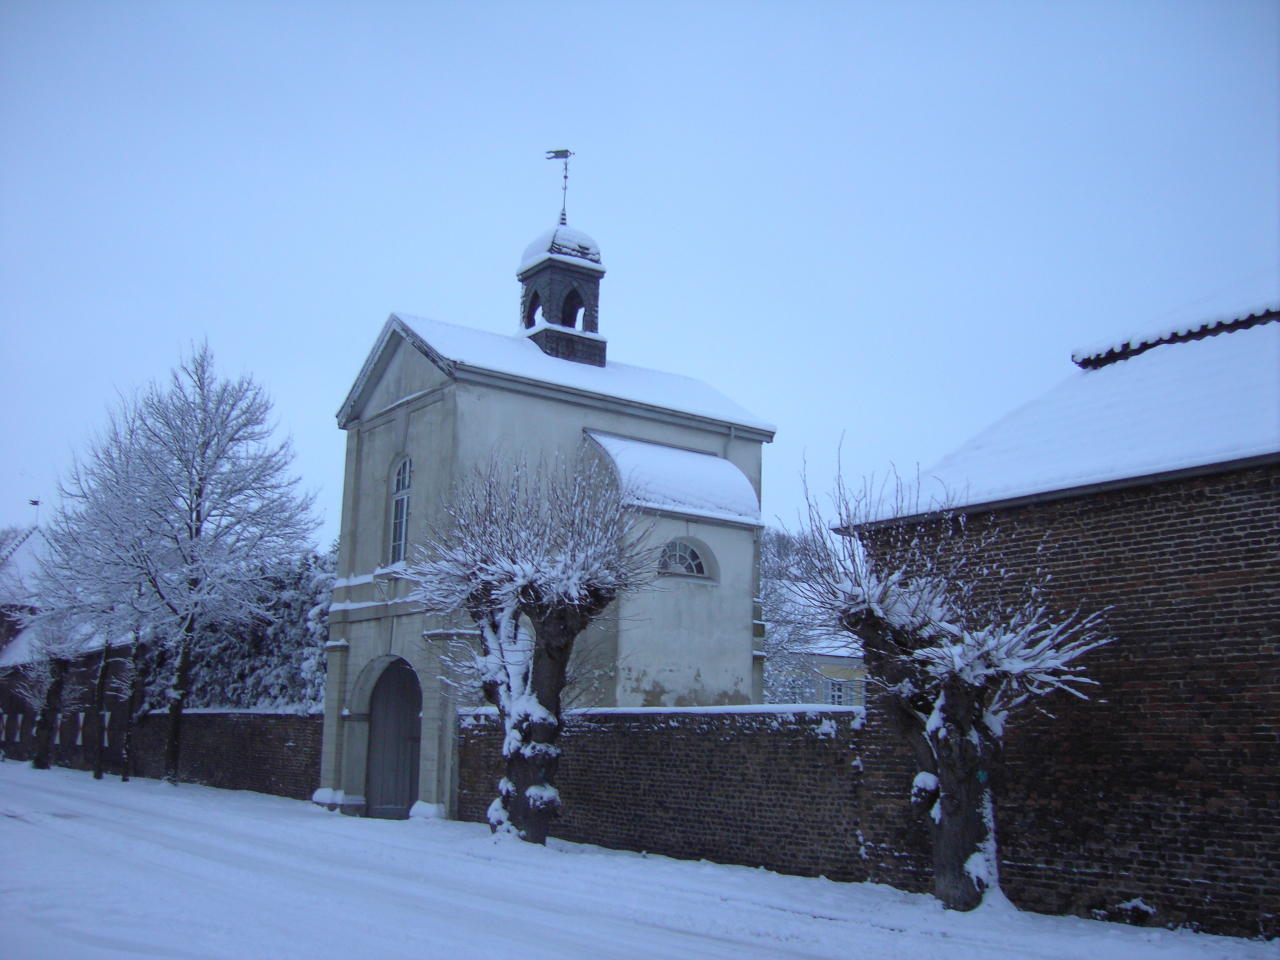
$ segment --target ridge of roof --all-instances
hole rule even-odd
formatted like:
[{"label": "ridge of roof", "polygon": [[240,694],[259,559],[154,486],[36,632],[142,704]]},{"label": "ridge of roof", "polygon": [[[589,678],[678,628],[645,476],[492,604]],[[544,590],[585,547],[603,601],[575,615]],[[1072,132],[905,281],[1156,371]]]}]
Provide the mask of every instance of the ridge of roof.
[{"label": "ridge of roof", "polygon": [[1096,369],[1140,354],[1161,345],[1187,342],[1245,329],[1264,323],[1280,320],[1280,306],[1268,306],[1242,317],[1220,319],[1192,325],[1180,325],[1165,332],[1140,336],[1132,336],[1113,343],[1104,348],[1082,349],[1073,352],[1072,359],[1075,364],[1083,369]]},{"label": "ridge of roof", "polygon": [[0,546],[0,565],[6,563],[13,555],[32,535],[36,531],[37,527],[33,525],[27,529],[17,532]]}]

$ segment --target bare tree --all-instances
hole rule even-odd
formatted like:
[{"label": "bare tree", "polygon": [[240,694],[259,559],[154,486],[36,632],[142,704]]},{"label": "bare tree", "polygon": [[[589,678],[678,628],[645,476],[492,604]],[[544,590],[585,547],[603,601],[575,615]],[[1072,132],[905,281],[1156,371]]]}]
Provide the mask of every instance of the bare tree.
[{"label": "bare tree", "polygon": [[999,779],[1002,741],[1008,718],[1019,709],[1059,690],[1084,698],[1081,687],[1089,683],[1076,660],[1110,640],[1101,631],[1100,615],[1051,610],[1045,597],[1046,575],[1034,574],[1013,588],[991,558],[997,557],[1001,532],[993,526],[971,531],[963,514],[934,505],[922,506],[917,488],[895,481],[887,498],[870,483],[854,494],[838,480],[831,517],[810,498],[808,522],[794,559],[797,588],[814,610],[861,645],[869,678],[884,695],[892,721],[912,746],[919,770],[913,785],[913,800],[927,809],[933,844],[934,892],[949,908],[967,910],[979,906],[987,892],[999,890],[994,788]]},{"label": "bare tree", "polygon": [[760,600],[765,626],[763,646],[766,657],[764,665],[764,699],[766,703],[789,703],[812,702],[824,677],[815,660],[815,655],[834,652],[851,657],[859,657],[862,651],[847,636],[822,625],[820,618],[800,593],[795,582],[798,538],[786,531],[767,528],[761,539],[761,567]]},{"label": "bare tree", "polygon": [[[442,522],[433,527],[402,576],[415,584],[412,595],[428,613],[440,615],[467,614],[479,632],[473,663],[486,699],[497,707],[503,724],[506,771],[488,815],[494,831],[509,831],[530,842],[543,843],[561,802],[553,780],[557,769],[566,673],[577,636],[619,596],[647,584],[656,572],[657,551],[645,545],[646,524],[627,506],[610,471],[585,453],[575,464],[502,466],[496,459],[457,487],[443,510]],[[523,617],[531,627],[531,633],[520,626]]]},{"label": "bare tree", "polygon": [[298,495],[296,480],[287,473],[293,457],[288,443],[272,443],[271,403],[252,378],[219,379],[208,345],[198,348],[173,371],[167,385],[153,385],[137,400],[123,400],[107,426],[62,487],[63,508],[50,527],[51,558],[41,574],[40,609],[52,616],[72,614],[87,623],[107,642],[130,635],[135,653],[146,648],[143,637],[163,648],[163,657],[151,651],[150,662],[165,664],[169,723],[164,762],[165,779],[177,780],[182,719],[198,637],[215,627],[227,629],[265,615],[259,574],[268,560],[303,549],[314,526],[308,497]]}]

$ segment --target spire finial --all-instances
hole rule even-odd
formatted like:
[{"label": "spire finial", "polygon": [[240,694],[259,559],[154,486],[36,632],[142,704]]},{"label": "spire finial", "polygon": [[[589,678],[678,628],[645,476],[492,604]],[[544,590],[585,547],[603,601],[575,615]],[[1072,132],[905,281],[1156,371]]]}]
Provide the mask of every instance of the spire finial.
[{"label": "spire finial", "polygon": [[562,205],[559,221],[560,225],[567,225],[566,207],[567,201],[567,189],[569,169],[569,159],[575,154],[567,149],[554,149],[546,151],[546,159],[559,159],[563,161]]}]

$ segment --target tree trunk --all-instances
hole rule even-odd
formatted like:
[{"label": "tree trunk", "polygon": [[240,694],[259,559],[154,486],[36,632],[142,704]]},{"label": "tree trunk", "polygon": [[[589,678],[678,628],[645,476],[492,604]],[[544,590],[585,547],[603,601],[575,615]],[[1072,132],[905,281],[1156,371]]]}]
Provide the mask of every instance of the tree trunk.
[{"label": "tree trunk", "polygon": [[940,709],[942,723],[925,732],[937,763],[938,795],[931,819],[934,871],[934,893],[948,909],[967,911],[981,905],[986,889],[998,888],[998,862],[996,858],[994,808],[991,789],[998,762],[998,744],[981,720],[981,706],[975,691],[958,680],[947,684]]},{"label": "tree trunk", "polygon": [[179,647],[174,668],[173,686],[170,691],[168,709],[169,723],[166,741],[163,779],[168,783],[177,784],[179,767],[182,719],[190,673],[190,637],[184,637]]},{"label": "tree trunk", "polygon": [[[109,642],[103,646],[95,682],[93,704],[95,715],[101,717],[105,707],[111,648]],[[95,744],[93,758],[93,779],[103,779],[105,767],[105,747],[104,738],[99,736]]]},{"label": "tree trunk", "polygon": [[54,723],[61,710],[62,693],[70,663],[67,659],[53,658],[50,662],[51,677],[35,721],[35,737],[32,767],[36,769],[48,769],[50,765],[51,742]]},{"label": "tree trunk", "polygon": [[[922,693],[889,695],[888,723],[910,743],[920,772],[936,776],[936,787],[913,789],[913,800],[922,804],[930,826],[934,874],[934,894],[948,908],[967,912],[981,905],[986,889],[998,888],[998,862],[992,789],[1000,764],[999,741],[984,723],[982,691],[954,677],[945,684],[937,710],[941,721],[928,729],[925,723],[935,705]],[[904,639],[874,622],[861,620],[854,624],[863,640],[867,672],[890,689],[920,691],[916,666],[906,653],[910,648]]]},{"label": "tree trunk", "polygon": [[531,667],[531,691],[549,718],[525,718],[516,720],[521,743],[507,755],[506,775],[502,799],[509,822],[521,838],[532,843],[545,844],[551,821],[559,814],[560,800],[554,781],[561,755],[557,743],[561,730],[561,699],[574,640],[590,619],[577,609],[552,611],[533,621],[536,640]]},{"label": "tree trunk", "polygon": [[134,772],[133,766],[134,760],[133,739],[145,692],[145,681],[143,675],[142,662],[146,649],[135,641],[131,654],[130,663],[129,692],[122,736],[121,770],[120,777],[122,782],[128,782]]}]

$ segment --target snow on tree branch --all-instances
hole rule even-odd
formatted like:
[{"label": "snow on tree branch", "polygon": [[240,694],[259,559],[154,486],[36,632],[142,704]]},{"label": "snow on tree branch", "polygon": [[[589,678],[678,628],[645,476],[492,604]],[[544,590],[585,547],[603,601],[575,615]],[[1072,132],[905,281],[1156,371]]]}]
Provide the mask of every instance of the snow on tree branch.
[{"label": "snow on tree branch", "polygon": [[75,618],[108,644],[132,635],[135,648],[142,637],[167,649],[172,656],[144,658],[165,665],[172,730],[166,750],[166,777],[176,778],[178,733],[182,708],[189,691],[191,664],[198,638],[266,619],[270,605],[262,589],[265,569],[278,558],[302,551],[314,527],[310,497],[297,492],[298,481],[288,473],[293,455],[288,442],[274,443],[270,401],[252,378],[222,379],[215,374],[212,352],[204,344],[174,369],[167,385],[154,384],[138,397],[122,399],[103,430],[61,485],[62,508],[48,529],[49,553],[39,576],[40,616]]},{"label": "snow on tree branch", "polygon": [[869,679],[882,690],[894,721],[915,751],[920,770],[912,797],[930,808],[934,832],[935,890],[947,905],[968,910],[982,901],[983,891],[998,885],[992,776],[1000,763],[1000,747],[1008,717],[1020,707],[1060,690],[1087,699],[1083,688],[1092,683],[1076,661],[1111,640],[1104,632],[1101,612],[1062,611],[1051,608],[1049,577],[1039,570],[1014,577],[999,565],[1005,543],[1017,533],[989,520],[977,525],[942,503],[921,504],[918,488],[894,477],[891,484],[869,482],[852,491],[838,477],[829,512],[810,497],[808,523],[798,538],[789,573],[793,588],[821,627],[841,630],[861,643]]},{"label": "snow on tree branch", "polygon": [[511,827],[523,838],[541,843],[560,801],[551,783],[559,753],[558,739],[568,664],[576,637],[618,597],[646,585],[656,574],[657,549],[646,545],[649,522],[627,507],[614,475],[599,459],[584,452],[574,461],[506,465],[496,458],[457,485],[402,575],[414,585],[410,595],[427,613],[447,617],[464,612],[479,631],[479,648],[472,648],[470,662],[487,699],[498,707],[505,729],[503,750],[508,770],[489,816],[494,829]]}]

